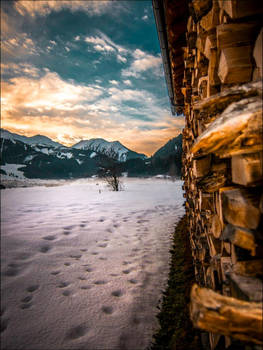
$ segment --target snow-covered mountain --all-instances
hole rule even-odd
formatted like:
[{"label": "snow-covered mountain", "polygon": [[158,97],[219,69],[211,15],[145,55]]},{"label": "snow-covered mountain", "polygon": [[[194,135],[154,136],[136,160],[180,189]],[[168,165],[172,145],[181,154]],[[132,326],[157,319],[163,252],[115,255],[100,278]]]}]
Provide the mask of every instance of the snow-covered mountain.
[{"label": "snow-covered mountain", "polygon": [[158,174],[171,174],[175,172],[170,169],[176,168],[176,174],[180,174],[181,162],[182,142],[181,137],[171,140],[164,146],[151,158],[147,158],[144,154],[140,154],[130,150],[117,141],[113,142],[109,142],[103,139],[94,139],[81,141],[72,147],[67,147],[44,136],[40,135],[28,137],[12,133],[1,128],[0,137],[0,159],[2,179],[11,175],[15,177],[37,178],[48,179],[60,179],[77,178],[97,175],[100,167],[112,160],[120,162],[120,168],[121,172],[126,172],[130,176],[150,176]]},{"label": "snow-covered mountain", "polygon": [[101,138],[96,138],[88,140],[83,140],[74,145],[72,148],[84,150],[90,150],[94,152],[103,154],[109,157],[117,160],[120,162],[124,162],[130,159],[141,158],[139,159],[144,159],[148,158],[143,154],[140,154],[130,150],[124,146],[118,141],[109,142]]},{"label": "snow-covered mountain", "polygon": [[0,133],[1,138],[4,139],[10,140],[14,143],[16,141],[20,141],[24,143],[29,145],[50,146],[57,148],[58,147],[66,147],[59,143],[54,141],[47,137],[42,135],[37,135],[30,137],[28,137],[9,132],[10,131],[1,128]]}]

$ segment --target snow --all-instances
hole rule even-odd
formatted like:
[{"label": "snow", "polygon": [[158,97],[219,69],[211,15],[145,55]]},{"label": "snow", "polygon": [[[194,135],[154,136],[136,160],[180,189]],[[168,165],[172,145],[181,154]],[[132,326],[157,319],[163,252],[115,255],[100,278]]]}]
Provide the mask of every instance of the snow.
[{"label": "snow", "polygon": [[157,307],[166,283],[169,266],[169,252],[174,224],[184,213],[181,181],[173,182],[165,180],[145,179],[124,179],[125,190],[120,192],[109,191],[99,179],[83,179],[56,187],[15,188],[2,190],[2,237],[1,241],[2,307],[1,305],[3,331],[1,335],[2,347],[8,349],[50,349],[54,350],[73,349],[124,349],[131,350],[147,349],[157,326]]},{"label": "snow", "polygon": [[74,156],[73,155],[71,152],[61,152],[57,153],[56,157],[62,159],[66,159],[64,158],[70,159]]},{"label": "snow", "polygon": [[96,152],[92,152],[90,156],[90,158],[94,158],[97,154]]},{"label": "snow", "polygon": [[75,159],[79,165],[83,164],[84,161],[78,160],[80,159]]},{"label": "snow", "polygon": [[91,150],[95,152],[102,153],[110,157],[114,157],[115,158],[119,161],[124,162],[127,160],[127,153],[130,151],[118,141],[116,141],[110,142],[100,138],[97,139],[83,140],[73,146],[73,148],[85,150]]},{"label": "snow", "polygon": [[36,155],[27,155],[29,156],[25,157],[24,162],[28,162],[34,159]]},{"label": "snow", "polygon": [[24,172],[18,169],[26,166],[23,164],[7,164],[5,165],[1,165],[1,169],[3,169],[6,173],[6,175],[2,175],[1,173],[1,181],[3,178],[3,180],[11,178],[25,179]]}]

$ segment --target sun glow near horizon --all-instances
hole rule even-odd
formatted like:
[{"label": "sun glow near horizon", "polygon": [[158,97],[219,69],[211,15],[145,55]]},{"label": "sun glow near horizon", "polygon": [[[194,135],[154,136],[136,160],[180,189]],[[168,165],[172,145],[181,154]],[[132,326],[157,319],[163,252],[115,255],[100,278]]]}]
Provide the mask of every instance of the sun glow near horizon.
[{"label": "sun glow near horizon", "polygon": [[[84,3],[80,2],[45,2],[46,6],[28,6],[28,2],[2,3],[2,34],[1,90],[2,98],[2,127],[12,132],[29,136],[41,134],[70,147],[82,139],[101,138],[111,141],[117,140],[130,149],[149,156],[170,139],[178,135],[184,126],[183,117],[171,117],[169,101],[165,84],[158,40],[151,5],[148,1],[115,3],[106,1],[104,7],[95,2]],[[133,17],[134,25],[126,24],[125,19]]]}]

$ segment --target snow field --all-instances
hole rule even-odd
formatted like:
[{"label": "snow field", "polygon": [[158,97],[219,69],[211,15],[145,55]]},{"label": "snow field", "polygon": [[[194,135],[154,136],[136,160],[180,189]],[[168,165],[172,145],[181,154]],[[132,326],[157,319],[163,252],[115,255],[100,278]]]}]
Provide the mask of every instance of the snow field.
[{"label": "snow field", "polygon": [[2,193],[1,289],[2,347],[9,349],[50,349],[84,349],[88,350],[137,349],[145,349],[150,344],[153,333],[158,325],[156,319],[157,307],[166,283],[169,266],[170,239],[174,229],[174,225],[184,213],[181,181],[125,179],[125,190],[120,192],[112,192],[106,189],[104,184],[96,179],[77,181],[63,186],[5,189]]}]

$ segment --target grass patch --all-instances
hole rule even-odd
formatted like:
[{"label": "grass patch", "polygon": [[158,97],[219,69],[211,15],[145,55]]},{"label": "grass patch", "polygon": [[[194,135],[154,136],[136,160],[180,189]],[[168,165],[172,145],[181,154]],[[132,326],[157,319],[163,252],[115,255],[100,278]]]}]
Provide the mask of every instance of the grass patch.
[{"label": "grass patch", "polygon": [[167,288],[163,295],[163,299],[160,312],[157,316],[160,324],[160,330],[154,336],[154,341],[151,350],[193,350],[202,349],[200,338],[200,331],[193,328],[192,324],[189,317],[189,296],[191,287],[194,282],[194,272],[191,251],[188,236],[189,235],[185,215],[176,226],[173,241],[172,249],[170,250],[171,256],[171,262]]}]

